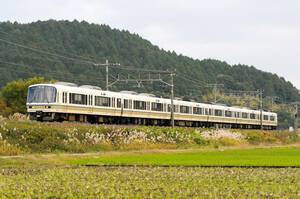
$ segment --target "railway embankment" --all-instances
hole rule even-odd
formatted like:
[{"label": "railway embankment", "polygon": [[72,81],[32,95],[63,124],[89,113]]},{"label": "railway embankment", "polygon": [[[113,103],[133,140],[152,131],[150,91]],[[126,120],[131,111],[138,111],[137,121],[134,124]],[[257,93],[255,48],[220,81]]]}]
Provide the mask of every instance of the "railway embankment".
[{"label": "railway embankment", "polygon": [[141,126],[124,126],[96,125],[77,123],[43,123],[24,120],[18,120],[11,118],[11,120],[4,120],[0,121],[0,155],[4,156],[43,153],[86,153],[106,151],[124,151],[162,149],[183,149],[220,148],[236,146],[275,145],[285,145],[289,144],[300,143],[300,137],[297,133],[285,131],[238,130],[232,129],[217,129],[187,128],[179,127],[175,128],[163,127]]}]

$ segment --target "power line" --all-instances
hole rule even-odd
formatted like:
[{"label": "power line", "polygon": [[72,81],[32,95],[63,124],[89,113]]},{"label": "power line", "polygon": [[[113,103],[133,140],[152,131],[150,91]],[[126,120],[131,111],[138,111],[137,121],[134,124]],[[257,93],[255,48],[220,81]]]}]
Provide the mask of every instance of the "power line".
[{"label": "power line", "polygon": [[[52,50],[55,51],[69,55],[77,57],[84,59],[88,61],[93,61],[92,59],[79,55],[72,53],[67,52],[52,48],[48,47],[47,48]],[[6,32],[0,29],[0,33],[5,34],[9,36],[12,36],[22,41],[24,41],[30,43],[34,45],[36,45],[38,44],[32,41],[27,40],[23,38],[19,38],[18,36],[11,33]],[[102,57],[103,59],[106,57]],[[34,47],[37,48],[37,46]]]},{"label": "power line", "polygon": [[[97,66],[106,66],[107,68],[107,64],[95,63],[90,61],[80,60],[77,59],[64,56],[49,52],[26,46],[24,45],[13,42],[8,41],[3,39],[0,39],[0,41],[5,42],[5,43],[19,47],[20,47],[31,50],[36,52],[45,54],[62,58],[70,60],[92,65]],[[122,66],[119,64],[109,64],[109,67],[115,68],[123,70],[135,71],[144,72],[167,73],[167,71],[155,70],[151,70],[136,68],[131,67],[127,66]]]},{"label": "power line", "polygon": [[[33,77],[37,75],[42,75],[40,74],[31,74],[34,73],[27,70],[23,70],[23,71],[19,68],[15,70],[11,68],[8,70],[13,71],[14,71],[18,73],[29,74]],[[46,73],[42,76],[49,76],[46,74],[52,74],[56,75],[55,79],[59,80],[61,78],[57,78],[57,74],[58,75],[62,75],[61,73],[48,70],[46,70],[43,68],[38,68],[36,69],[42,70]],[[20,64],[9,62],[0,61],[0,63],[8,64],[10,65],[19,66],[30,69],[33,69],[32,66],[28,66],[23,64]],[[65,75],[62,77],[65,78],[61,81],[65,81],[65,79],[68,79],[72,81],[77,80],[75,81],[84,82],[88,82],[79,78],[69,77]],[[103,79],[99,78],[93,77],[93,79],[104,81]],[[70,74],[72,74],[71,72]]]},{"label": "power line", "polygon": [[[179,75],[175,77],[177,77],[183,79],[187,81],[189,81],[193,83],[197,86],[202,88],[206,86],[204,85],[208,84],[202,81],[194,80],[193,80],[185,77],[181,75]],[[201,86],[202,83],[203,86]]]},{"label": "power line", "polygon": [[45,51],[30,47],[24,45],[9,41],[5,40],[0,38],[0,42],[1,41],[5,43],[19,47],[20,47],[31,50],[37,52],[49,55],[58,57],[70,60],[82,62],[82,63],[95,64],[95,63],[88,61],[83,60],[79,60],[77,59],[64,56],[53,53],[52,53]]},{"label": "power line", "polygon": [[224,87],[224,84],[220,84],[214,83],[216,84],[207,84],[206,87],[210,87],[211,88],[212,87],[213,88],[214,100],[214,104],[218,103],[217,102],[217,91],[218,87]]}]

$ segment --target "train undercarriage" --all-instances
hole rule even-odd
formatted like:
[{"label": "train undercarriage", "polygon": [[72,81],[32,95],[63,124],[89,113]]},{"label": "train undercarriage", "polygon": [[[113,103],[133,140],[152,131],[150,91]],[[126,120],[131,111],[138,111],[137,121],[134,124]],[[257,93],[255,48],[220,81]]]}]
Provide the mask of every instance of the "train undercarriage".
[{"label": "train undercarriage", "polygon": [[[74,121],[78,122],[96,124],[107,124],[128,125],[134,125],[157,126],[170,126],[170,119],[161,119],[143,118],[125,117],[98,115],[77,114],[65,113],[59,113],[43,112],[40,111],[36,112],[30,112],[30,120],[35,120],[43,122],[45,121],[52,122]],[[260,125],[247,124],[221,123],[217,122],[197,121],[190,121],[174,120],[175,126],[184,127],[212,128],[218,128],[241,129],[261,129]],[[263,128],[265,130],[275,130],[277,126],[268,126],[264,125]]]}]

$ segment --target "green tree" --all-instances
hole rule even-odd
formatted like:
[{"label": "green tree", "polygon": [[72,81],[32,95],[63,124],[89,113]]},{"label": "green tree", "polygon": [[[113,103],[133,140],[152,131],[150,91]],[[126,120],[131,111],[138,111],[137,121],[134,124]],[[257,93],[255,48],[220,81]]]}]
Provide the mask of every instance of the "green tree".
[{"label": "green tree", "polygon": [[26,109],[27,91],[29,86],[34,84],[45,83],[44,78],[39,78],[33,77],[35,78],[30,78],[24,81],[20,79],[18,81],[14,81],[9,83],[7,83],[7,85],[2,88],[1,93],[2,99],[0,105],[0,112],[4,115],[12,114],[17,112],[22,113],[26,113]]},{"label": "green tree", "polygon": [[0,115],[7,117],[8,116],[12,113],[12,109],[8,107],[7,106],[7,105],[4,99],[0,98]]}]

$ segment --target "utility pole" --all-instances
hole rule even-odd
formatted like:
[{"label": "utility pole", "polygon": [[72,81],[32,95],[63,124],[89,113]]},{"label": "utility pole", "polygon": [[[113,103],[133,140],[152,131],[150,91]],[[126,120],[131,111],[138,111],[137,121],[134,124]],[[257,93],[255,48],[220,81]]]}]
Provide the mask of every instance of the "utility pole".
[{"label": "utility pole", "polygon": [[208,87],[213,88],[214,100],[214,104],[218,103],[217,102],[217,95],[216,97],[217,93],[217,88],[220,87],[224,87],[224,84],[220,84],[214,83],[216,84],[207,84],[206,87]]},{"label": "utility pole", "polygon": [[170,109],[171,115],[171,126],[173,129],[175,125],[174,120],[174,101],[173,103],[174,99],[174,74],[173,69],[170,74],[171,80],[170,79],[171,94],[170,99],[171,97],[171,105]]},{"label": "utility pole", "polygon": [[110,87],[109,82],[109,66],[120,66],[120,64],[118,63],[109,63],[107,59],[105,64],[99,63],[94,63],[95,66],[105,66],[106,68],[106,88],[107,92],[109,89],[109,85]]},{"label": "utility pole", "polygon": [[[168,86],[170,86],[170,102],[171,100],[170,109],[170,124],[173,129],[175,125],[174,118],[174,80],[175,72],[176,70],[170,70],[166,71],[152,71],[154,74],[154,72],[158,73],[158,78],[151,78],[150,72],[148,75],[148,78],[141,78],[141,76],[139,73],[139,77],[134,79],[133,78],[129,78],[129,74],[127,79],[120,79],[120,76],[118,75],[117,79],[113,82],[109,84],[108,82],[108,87],[112,86],[113,85],[118,82],[126,82],[124,83],[132,82],[136,82],[138,85],[139,87],[142,83],[143,82],[152,82],[157,81],[167,85]],[[170,75],[170,83],[163,81],[160,75],[161,73]]]},{"label": "utility pole", "polygon": [[109,65],[108,64],[108,60],[106,60],[106,89],[108,92],[109,88],[109,84],[108,86],[109,82],[109,78],[108,80],[109,76],[109,72],[108,69],[109,71],[108,67]]},{"label": "utility pole", "polygon": [[259,89],[260,101],[260,122],[261,130],[263,130],[263,89]]},{"label": "utility pole", "polygon": [[294,131],[297,132],[298,132],[298,104],[296,104],[296,111],[295,116],[294,127]]},{"label": "utility pole", "polygon": [[273,113],[274,100],[278,100],[280,98],[277,96],[267,96],[267,98],[271,100],[271,110]]},{"label": "utility pole", "polygon": [[298,132],[298,120],[299,108],[300,102],[295,102],[291,104],[295,105],[296,111],[295,109],[294,122],[294,131],[297,132]]}]

